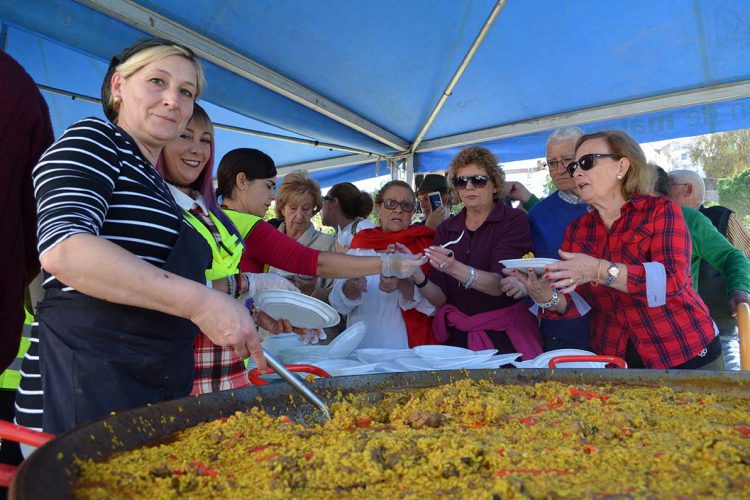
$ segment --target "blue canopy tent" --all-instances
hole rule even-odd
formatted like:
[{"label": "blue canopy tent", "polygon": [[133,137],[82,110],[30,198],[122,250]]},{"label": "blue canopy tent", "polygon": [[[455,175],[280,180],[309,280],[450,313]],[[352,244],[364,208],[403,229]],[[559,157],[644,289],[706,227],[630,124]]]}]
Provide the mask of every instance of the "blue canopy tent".
[{"label": "blue canopy tent", "polygon": [[53,90],[96,97],[108,59],[136,39],[151,35],[167,37],[190,46],[204,59],[209,86],[203,98],[214,121],[230,126],[217,133],[219,155],[231,147],[255,147],[268,152],[285,171],[306,168],[325,186],[343,180],[357,180],[388,172],[387,167],[398,165],[406,174],[444,169],[452,155],[465,144],[484,143],[506,162],[543,156],[545,135],[560,125],[580,125],[587,131],[620,127],[642,142],[750,127],[750,3],[727,0],[604,1],[598,0],[468,0],[253,1],[99,0],[0,0],[3,47],[23,64],[46,92],[57,134],[76,118],[100,113],[97,104],[54,94]]}]

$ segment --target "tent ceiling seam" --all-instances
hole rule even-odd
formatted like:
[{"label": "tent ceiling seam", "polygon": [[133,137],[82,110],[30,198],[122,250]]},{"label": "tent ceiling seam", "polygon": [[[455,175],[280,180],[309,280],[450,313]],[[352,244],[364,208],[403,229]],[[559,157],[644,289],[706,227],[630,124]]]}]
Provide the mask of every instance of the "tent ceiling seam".
[{"label": "tent ceiling seam", "polygon": [[427,119],[409,149],[409,153],[413,153],[421,143],[424,137],[430,128],[455,88],[466,69],[471,62],[505,4],[506,0],[498,0],[485,21],[476,37],[444,91]]},{"label": "tent ceiling seam", "polygon": [[[331,143],[321,142],[317,140],[299,138],[255,130],[237,126],[213,122],[214,128],[239,133],[266,138],[328,149],[372,156],[377,155],[372,152]],[[101,104],[101,99],[82,94],[37,83],[36,85],[40,90],[65,97],[69,97],[73,100],[77,100],[97,104]]]},{"label": "tent ceiling seam", "polygon": [[750,80],[743,81],[684,91],[628,101],[570,112],[540,117],[489,128],[427,140],[420,145],[416,152],[421,153],[438,150],[546,131],[564,126],[578,125],[626,117],[724,101],[750,97]]},{"label": "tent ceiling seam", "polygon": [[188,46],[202,57],[225,69],[340,123],[398,151],[406,151],[409,145],[406,141],[387,130],[369,121],[346,108],[286,77],[180,24],[170,20],[129,0],[74,0],[79,3],[103,14],[137,28],[151,35],[170,39]]}]

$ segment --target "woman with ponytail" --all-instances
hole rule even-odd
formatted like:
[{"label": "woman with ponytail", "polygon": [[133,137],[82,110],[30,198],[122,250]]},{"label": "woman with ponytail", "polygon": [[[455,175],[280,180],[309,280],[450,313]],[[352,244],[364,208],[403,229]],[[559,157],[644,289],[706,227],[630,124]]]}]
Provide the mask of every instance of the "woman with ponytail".
[{"label": "woman with ponytail", "polygon": [[353,238],[359,231],[376,227],[374,223],[367,218],[373,210],[374,204],[372,198],[368,193],[361,191],[351,183],[346,182],[333,185],[324,197],[321,215],[322,224],[335,228],[337,237],[336,250],[344,253],[348,250]]}]

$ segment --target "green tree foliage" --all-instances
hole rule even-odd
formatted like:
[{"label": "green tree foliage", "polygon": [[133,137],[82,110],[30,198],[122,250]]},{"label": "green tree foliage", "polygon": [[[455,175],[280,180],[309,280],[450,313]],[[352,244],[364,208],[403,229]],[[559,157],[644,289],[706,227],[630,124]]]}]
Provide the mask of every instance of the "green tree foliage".
[{"label": "green tree foliage", "polygon": [[723,132],[700,137],[697,141],[689,150],[692,161],[702,166],[707,176],[715,178],[725,178],[730,177],[750,167],[750,130],[736,130],[738,131]]},{"label": "green tree foliage", "polygon": [[719,194],[720,204],[726,206],[734,211],[743,218],[750,216],[750,168],[746,168],[745,170],[731,177],[719,180]]}]

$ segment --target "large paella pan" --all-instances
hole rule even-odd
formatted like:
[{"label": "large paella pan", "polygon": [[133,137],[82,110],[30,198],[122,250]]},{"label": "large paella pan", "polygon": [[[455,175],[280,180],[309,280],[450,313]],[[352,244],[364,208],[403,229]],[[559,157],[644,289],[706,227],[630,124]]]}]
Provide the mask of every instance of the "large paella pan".
[{"label": "large paella pan", "polygon": [[[81,469],[81,459],[105,460],[114,453],[138,448],[200,423],[224,418],[253,407],[261,408],[271,416],[284,416],[299,422],[310,422],[318,418],[314,410],[291,393],[287,385],[275,384],[265,387],[256,387],[183,399],[121,413],[76,429],[49,442],[29,458],[21,467],[11,487],[11,495],[15,498],[40,498],[69,497]],[[411,373],[350,377],[317,381],[314,386],[323,399],[331,402],[350,394],[359,395],[371,404],[380,401],[394,393],[407,394],[461,380],[488,380],[495,386],[518,385],[528,387],[550,381],[557,382],[568,388],[593,387],[646,387],[644,395],[652,393],[666,398],[664,391],[687,391],[705,395],[707,401],[715,395],[737,398],[746,415],[750,414],[750,377],[743,373],[616,370],[517,370],[478,371]],[[524,490],[524,479],[551,471],[560,476],[565,470],[560,468],[528,469],[524,467],[522,455],[514,458],[512,451],[499,448],[493,452],[510,461],[507,467],[487,472],[511,488],[502,491],[510,496],[535,496],[533,490]],[[738,467],[748,469],[747,482],[750,483],[750,465],[741,461],[750,459],[750,428],[741,426],[736,429],[741,439],[732,454],[726,454],[729,460],[739,460]],[[575,448],[596,460],[597,448],[590,436],[591,426],[578,420]],[[739,497],[746,494],[750,485],[744,482],[740,473],[723,491],[736,490]],[[363,496],[367,492],[366,485],[356,485],[352,488],[336,490],[334,496]],[[602,402],[597,393],[583,389],[572,400]],[[438,474],[458,477],[459,483],[461,472],[449,469]],[[385,463],[388,458],[370,450],[369,454]],[[255,496],[272,495],[266,491],[244,491]],[[463,496],[459,490],[445,490],[449,496]],[[524,425],[535,425],[537,417],[532,416]],[[491,498],[492,491],[475,492]],[[428,414],[424,428],[431,428]],[[364,429],[355,429],[355,433],[366,434]],[[550,454],[556,443],[548,443]],[[564,481],[564,477],[554,477],[558,481]],[[275,464],[282,470],[285,464]],[[709,439],[705,446],[713,446]],[[530,417],[518,414],[521,419]],[[363,421],[369,427],[371,422]]]}]

